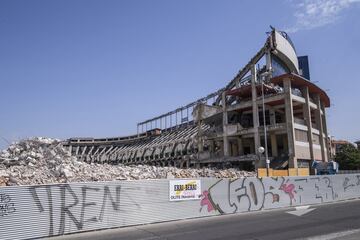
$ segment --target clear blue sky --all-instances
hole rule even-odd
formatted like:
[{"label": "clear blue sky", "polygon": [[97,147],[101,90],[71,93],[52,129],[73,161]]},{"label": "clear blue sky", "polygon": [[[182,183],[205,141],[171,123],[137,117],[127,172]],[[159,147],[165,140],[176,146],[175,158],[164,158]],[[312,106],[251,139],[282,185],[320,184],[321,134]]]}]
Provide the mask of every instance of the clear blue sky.
[{"label": "clear blue sky", "polygon": [[360,138],[360,111],[359,107],[360,71],[360,2],[356,0],[312,0],[294,1],[290,0],[268,1],[145,1],[88,1],[2,1],[0,5],[0,149],[7,145],[4,139],[11,141],[33,136],[45,136],[63,139],[78,136],[107,137],[136,133],[136,123],[197,99],[224,86],[263,44],[270,24],[280,29],[289,31],[299,55],[309,55],[312,80],[324,89],[328,89],[332,104],[328,114],[328,125],[331,135],[352,141]]}]

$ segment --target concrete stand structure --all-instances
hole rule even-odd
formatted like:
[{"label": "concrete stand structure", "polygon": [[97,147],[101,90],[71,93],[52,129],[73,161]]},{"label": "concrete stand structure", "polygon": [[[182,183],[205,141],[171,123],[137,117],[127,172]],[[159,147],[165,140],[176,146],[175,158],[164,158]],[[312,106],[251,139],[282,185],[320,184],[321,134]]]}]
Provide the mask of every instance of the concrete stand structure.
[{"label": "concrete stand structure", "polygon": [[[183,167],[210,165],[221,165],[234,164],[246,169],[266,167],[266,155],[270,163],[270,167],[275,169],[302,168],[309,168],[311,160],[329,161],[329,148],[325,110],[331,104],[326,92],[302,76],[294,46],[286,33],[271,29],[265,44],[260,50],[227,86],[214,93],[178,109],[138,124],[138,131],[136,135],[125,137],[97,139],[89,138],[74,138],[67,140],[64,144],[72,154],[85,161],[131,164],[148,164]],[[258,152],[260,145],[266,149],[264,155]]]}]

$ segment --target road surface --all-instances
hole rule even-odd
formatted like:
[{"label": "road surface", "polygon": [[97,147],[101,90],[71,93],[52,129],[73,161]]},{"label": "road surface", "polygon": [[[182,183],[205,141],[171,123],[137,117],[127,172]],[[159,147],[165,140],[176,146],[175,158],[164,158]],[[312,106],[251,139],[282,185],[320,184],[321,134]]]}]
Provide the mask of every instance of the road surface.
[{"label": "road surface", "polygon": [[356,240],[360,239],[360,200],[353,200],[344,202],[321,205],[316,205],[308,207],[292,208],[226,215],[169,222],[98,231],[67,235],[59,237],[47,238],[53,240],[91,240],[95,239],[108,240],[116,240],[120,239],[131,240],[180,240],[195,239],[200,240],[207,239],[211,240],[220,239],[278,240],[299,239],[306,239],[310,240],[317,239],[325,240],[335,239]]}]

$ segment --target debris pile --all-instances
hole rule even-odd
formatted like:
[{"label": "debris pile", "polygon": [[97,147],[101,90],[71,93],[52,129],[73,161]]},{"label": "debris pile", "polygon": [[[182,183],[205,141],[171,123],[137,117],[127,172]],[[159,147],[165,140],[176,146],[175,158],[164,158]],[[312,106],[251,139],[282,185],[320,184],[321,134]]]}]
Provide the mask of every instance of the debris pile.
[{"label": "debris pile", "polygon": [[121,180],[155,179],[168,178],[192,178],[205,177],[228,178],[255,176],[254,172],[241,171],[233,168],[225,169],[208,168],[196,169],[183,169],[172,167],[159,167],[144,165],[136,165],[132,166],[89,163],[79,161],[62,147],[61,141],[55,139],[36,137],[18,142],[11,145],[7,149],[0,152],[0,186],[15,185],[27,185],[57,183],[78,182],[104,181]]}]

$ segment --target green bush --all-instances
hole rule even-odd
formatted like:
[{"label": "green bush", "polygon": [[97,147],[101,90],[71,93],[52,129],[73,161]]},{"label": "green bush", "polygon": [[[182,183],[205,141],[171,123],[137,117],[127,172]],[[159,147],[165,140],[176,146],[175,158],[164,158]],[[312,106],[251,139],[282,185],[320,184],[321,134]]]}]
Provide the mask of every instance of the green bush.
[{"label": "green bush", "polygon": [[360,168],[360,152],[357,148],[350,144],[349,144],[342,146],[340,150],[336,155],[335,157],[335,161],[339,163],[339,169],[344,170],[359,170]]}]

